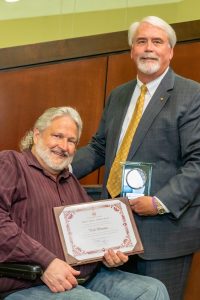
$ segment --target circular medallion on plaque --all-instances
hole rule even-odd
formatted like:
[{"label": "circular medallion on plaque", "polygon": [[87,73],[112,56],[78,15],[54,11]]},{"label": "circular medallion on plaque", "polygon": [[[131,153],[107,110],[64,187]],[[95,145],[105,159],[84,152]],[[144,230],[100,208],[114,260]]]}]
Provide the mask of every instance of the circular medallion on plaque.
[{"label": "circular medallion on plaque", "polygon": [[145,173],[142,169],[136,168],[135,169],[129,170],[127,174],[126,175],[126,181],[129,187],[131,187],[133,189],[140,189],[144,187],[147,179],[147,177]]}]

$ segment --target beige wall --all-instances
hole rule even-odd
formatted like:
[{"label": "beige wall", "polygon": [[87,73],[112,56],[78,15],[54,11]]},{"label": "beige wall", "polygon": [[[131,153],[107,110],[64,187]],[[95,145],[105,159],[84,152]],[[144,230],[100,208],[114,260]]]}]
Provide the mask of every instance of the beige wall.
[{"label": "beige wall", "polygon": [[51,0],[51,2],[44,0],[22,0],[14,4],[5,4],[4,0],[0,1],[0,46],[1,48],[19,45],[32,44],[40,42],[50,41],[98,34],[103,33],[120,31],[125,30],[129,27],[130,23],[147,15],[156,15],[161,17],[170,23],[176,23],[200,19],[200,0],[108,0]]}]

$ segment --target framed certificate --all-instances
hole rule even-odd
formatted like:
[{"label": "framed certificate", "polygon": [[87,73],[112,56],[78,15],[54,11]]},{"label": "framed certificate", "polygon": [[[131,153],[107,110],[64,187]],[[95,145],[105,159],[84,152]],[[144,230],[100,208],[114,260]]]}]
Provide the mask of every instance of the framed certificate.
[{"label": "framed certificate", "polygon": [[131,199],[141,196],[148,195],[150,195],[151,180],[152,174],[152,164],[150,163],[138,162],[130,162],[126,161],[128,162],[123,163],[122,168],[123,166],[122,175],[122,181],[121,196],[124,197]]},{"label": "framed certificate", "polygon": [[55,207],[54,210],[56,221],[62,245],[66,260],[69,264],[74,265],[83,264],[101,260],[103,258],[105,251],[112,248],[115,251],[119,250],[130,255],[143,252],[143,248],[130,206],[127,198],[118,198],[111,200],[109,199],[80,204],[59,207]]}]

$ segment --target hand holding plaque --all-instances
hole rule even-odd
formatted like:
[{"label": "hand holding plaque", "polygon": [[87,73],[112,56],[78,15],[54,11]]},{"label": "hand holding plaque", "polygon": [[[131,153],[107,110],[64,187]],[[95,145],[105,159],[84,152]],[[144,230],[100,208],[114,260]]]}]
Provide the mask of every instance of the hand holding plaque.
[{"label": "hand holding plaque", "polygon": [[140,239],[129,203],[126,198],[117,198],[119,199],[107,200],[103,200],[86,203],[54,208],[54,211],[59,232],[66,260],[69,264],[74,265],[87,263],[95,261],[101,260],[108,249],[118,250],[127,254],[143,253],[143,247]]}]

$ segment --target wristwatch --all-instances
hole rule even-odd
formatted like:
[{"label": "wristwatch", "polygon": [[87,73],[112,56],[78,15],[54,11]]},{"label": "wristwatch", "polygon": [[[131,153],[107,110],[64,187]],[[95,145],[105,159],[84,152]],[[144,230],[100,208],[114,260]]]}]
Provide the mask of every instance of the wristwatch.
[{"label": "wristwatch", "polygon": [[156,197],[152,197],[152,199],[153,203],[156,208],[159,215],[161,215],[165,213],[166,212],[162,205],[161,204],[157,199]]}]

